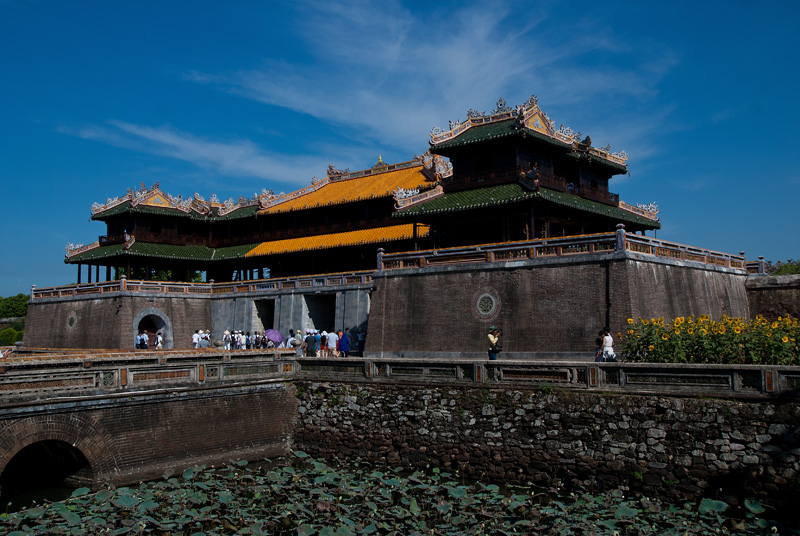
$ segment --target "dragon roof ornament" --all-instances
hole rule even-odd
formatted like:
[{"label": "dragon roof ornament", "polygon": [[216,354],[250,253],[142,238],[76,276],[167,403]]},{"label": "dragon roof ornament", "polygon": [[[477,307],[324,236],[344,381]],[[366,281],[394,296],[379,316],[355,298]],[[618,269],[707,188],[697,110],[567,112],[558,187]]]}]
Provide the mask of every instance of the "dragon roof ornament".
[{"label": "dragon roof ornament", "polygon": [[453,139],[472,127],[516,118],[516,127],[530,129],[565,144],[573,146],[575,150],[587,153],[619,165],[626,165],[628,155],[623,151],[612,153],[609,145],[600,148],[591,146],[589,137],[582,139],[582,134],[562,124],[557,129],[555,124],[538,105],[538,99],[537,95],[532,95],[523,103],[514,107],[509,107],[503,98],[498,99],[494,110],[488,114],[471,109],[467,110],[467,119],[462,122],[458,119],[449,123],[449,129],[445,130],[434,125],[430,133],[432,147]]},{"label": "dragon roof ornament", "polygon": [[212,193],[208,200],[196,192],[191,196],[185,198],[180,195],[174,196],[160,190],[159,182],[155,182],[153,186],[148,189],[143,182],[136,190],[128,187],[126,195],[121,197],[107,198],[105,203],[93,203],[91,207],[91,215],[96,215],[107,211],[125,202],[130,202],[131,207],[142,206],[150,206],[168,209],[175,209],[185,213],[195,212],[202,215],[213,216],[213,209],[217,209],[217,216],[224,216],[241,208],[259,205],[263,199],[268,200],[276,197],[273,191],[264,189],[261,194],[254,193],[252,197],[248,199],[241,195],[235,203],[231,198],[222,203],[216,193]]}]

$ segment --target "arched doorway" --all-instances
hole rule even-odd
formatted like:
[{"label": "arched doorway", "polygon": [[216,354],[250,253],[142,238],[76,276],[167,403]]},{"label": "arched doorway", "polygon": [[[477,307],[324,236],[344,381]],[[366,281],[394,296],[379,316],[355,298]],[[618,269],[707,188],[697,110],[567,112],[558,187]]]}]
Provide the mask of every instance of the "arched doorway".
[{"label": "arched doorway", "polygon": [[0,475],[0,510],[5,511],[10,502],[12,511],[27,507],[34,501],[41,503],[44,499],[53,500],[61,500],[68,497],[76,487],[87,485],[92,481],[90,464],[82,452],[69,443],[58,440],[43,440],[26,446],[11,458]]},{"label": "arched doorway", "polygon": [[137,334],[145,330],[148,332],[150,343],[149,349],[155,349],[155,344],[156,334],[161,333],[164,340],[163,347],[166,349],[174,348],[173,330],[171,321],[167,315],[161,310],[157,308],[148,308],[139,312],[134,319],[132,336],[134,339],[132,345],[135,344],[135,338]]}]

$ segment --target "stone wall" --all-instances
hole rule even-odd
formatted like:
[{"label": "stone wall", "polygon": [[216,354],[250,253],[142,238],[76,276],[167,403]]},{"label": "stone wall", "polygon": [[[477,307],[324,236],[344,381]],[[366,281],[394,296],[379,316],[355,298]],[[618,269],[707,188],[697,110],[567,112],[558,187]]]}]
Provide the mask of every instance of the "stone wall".
[{"label": "stone wall", "polygon": [[490,263],[480,266],[466,265],[383,271],[375,274],[366,350],[366,355],[390,357],[456,353],[462,355],[485,356],[488,348],[486,336],[490,325],[503,329],[504,356],[521,357],[542,354],[547,357],[580,353],[592,356],[598,331],[608,325],[614,333],[622,331],[628,318],[674,317],[707,314],[717,319],[724,315],[748,318],[749,312],[745,288],[746,272],[679,261],[619,250],[611,256],[607,253]]},{"label": "stone wall", "polygon": [[751,317],[761,314],[770,319],[788,314],[796,318],[800,318],[800,275],[764,276],[749,276],[746,286],[749,300]]},{"label": "stone wall", "polygon": [[157,318],[157,327],[162,328],[166,348],[190,348],[195,330],[211,330],[213,341],[220,341],[225,329],[254,332],[274,328],[287,336],[290,329],[304,330],[310,328],[325,330],[350,328],[353,333],[367,325],[370,301],[369,296],[370,285],[299,289],[233,293],[217,295],[201,294],[187,296],[161,293],[127,292],[56,298],[41,298],[30,301],[23,345],[34,348],[134,349],[136,328],[144,317]]},{"label": "stone wall", "polygon": [[755,496],[773,503],[794,504],[800,497],[800,406],[795,402],[751,402],[656,396],[638,396],[567,391],[544,386],[528,390],[504,389],[296,382],[299,403],[294,446],[316,457],[357,456],[377,462],[412,467],[441,467],[470,479],[523,484],[531,482],[553,489],[567,488],[594,492],[621,487],[673,499],[711,494],[733,500]]}]

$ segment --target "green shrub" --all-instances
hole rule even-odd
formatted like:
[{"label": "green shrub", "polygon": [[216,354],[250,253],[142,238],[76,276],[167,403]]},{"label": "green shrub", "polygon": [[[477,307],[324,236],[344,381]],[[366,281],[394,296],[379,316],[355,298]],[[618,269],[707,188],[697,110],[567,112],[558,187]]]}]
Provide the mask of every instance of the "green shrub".
[{"label": "green shrub", "polygon": [[8,327],[0,332],[0,345],[5,346],[10,346],[14,344],[16,337],[18,332],[12,328]]}]

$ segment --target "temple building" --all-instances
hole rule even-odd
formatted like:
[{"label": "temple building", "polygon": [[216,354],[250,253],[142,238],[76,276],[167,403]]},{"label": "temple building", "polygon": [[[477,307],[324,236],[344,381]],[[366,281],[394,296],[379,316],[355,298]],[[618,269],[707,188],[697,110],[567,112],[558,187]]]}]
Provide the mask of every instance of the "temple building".
[{"label": "temple building", "polygon": [[372,168],[353,172],[329,166],[325,177],[286,195],[267,191],[237,200],[169,195],[157,183],[92,206],[92,219],[106,224],[105,234],[91,245],[68,246],[65,262],[77,266],[76,284],[32,289],[25,340],[26,346],[133,348],[136,333],[146,330],[162,332],[165,348],[188,348],[197,329],[209,330],[216,344],[225,330],[345,330],[366,333],[365,356],[484,357],[487,328],[498,325],[504,329],[504,358],[592,357],[598,329],[622,330],[629,318],[701,315],[748,317],[745,257],[659,240],[654,233],[661,227],[656,205],[626,205],[609,186],[614,177],[627,173],[627,153],[593,145],[591,138],[551,120],[533,96],[520,106],[508,107],[501,98],[492,112],[468,111],[466,120],[451,122],[447,130],[433,128],[426,151],[406,162],[387,165],[380,156]]},{"label": "temple building", "polygon": [[[65,261],[78,266],[78,283],[96,281],[118,279],[123,273],[128,279],[190,281],[204,273],[206,281],[241,281],[322,273],[374,270],[377,248],[387,253],[612,232],[617,224],[624,223],[630,233],[659,229],[657,211],[629,206],[608,190],[610,178],[627,172],[627,155],[592,146],[590,139],[563,126],[557,129],[532,96],[524,105],[509,109],[501,98],[492,114],[470,111],[466,122],[451,124],[450,131],[433,130],[428,153],[407,162],[387,166],[380,158],[373,168],[352,173],[329,166],[325,180],[313,180],[311,186],[282,196],[269,192],[222,202],[213,195],[208,201],[196,193],[187,199],[164,193],[157,183],[149,189],[144,186],[92,207],[92,219],[106,223],[107,232],[91,245],[69,249]],[[82,279],[82,266],[89,267],[86,279]]]}]

